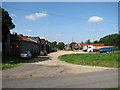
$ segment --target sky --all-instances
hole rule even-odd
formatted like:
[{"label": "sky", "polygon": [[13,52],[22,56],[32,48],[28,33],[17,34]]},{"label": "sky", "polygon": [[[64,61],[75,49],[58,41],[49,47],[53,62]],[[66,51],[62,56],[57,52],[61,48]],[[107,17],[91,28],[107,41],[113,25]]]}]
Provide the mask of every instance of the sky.
[{"label": "sky", "polygon": [[8,12],[12,18],[14,25],[15,23],[15,27],[12,31],[11,29],[11,33],[16,32],[19,34],[21,34],[34,37],[39,36],[40,38],[44,38],[52,42],[52,41],[63,42],[67,44],[67,43],[71,43],[73,38],[73,41],[79,43],[82,41],[84,42],[89,39],[92,41],[98,40],[102,37],[106,36],[106,35],[118,33],[118,3],[116,2],[70,2],[24,2],[3,2],[2,5],[3,8],[8,11]]}]

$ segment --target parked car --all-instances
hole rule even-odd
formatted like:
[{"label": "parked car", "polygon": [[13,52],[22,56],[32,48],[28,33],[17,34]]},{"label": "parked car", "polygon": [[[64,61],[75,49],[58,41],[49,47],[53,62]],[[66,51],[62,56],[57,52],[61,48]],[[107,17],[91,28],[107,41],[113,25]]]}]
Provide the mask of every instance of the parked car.
[{"label": "parked car", "polygon": [[20,53],[20,57],[23,58],[32,58],[32,55],[30,51],[23,51]]},{"label": "parked car", "polygon": [[40,53],[40,55],[45,56],[43,55],[47,55],[47,51],[46,50],[42,50]]}]

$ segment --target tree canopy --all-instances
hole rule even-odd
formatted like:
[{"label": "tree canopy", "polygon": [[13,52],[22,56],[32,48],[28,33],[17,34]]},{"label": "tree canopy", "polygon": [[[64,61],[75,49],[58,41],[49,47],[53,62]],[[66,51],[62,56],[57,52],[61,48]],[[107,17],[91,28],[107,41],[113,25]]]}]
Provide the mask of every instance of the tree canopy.
[{"label": "tree canopy", "polygon": [[72,45],[75,44],[76,44],[76,42],[72,42],[71,44],[70,42],[70,47],[72,50]]},{"label": "tree canopy", "polygon": [[52,46],[53,48],[57,48],[57,42],[55,40],[53,43],[52,41]]},{"label": "tree canopy", "polygon": [[[12,21],[12,19],[9,15],[8,11],[5,11],[3,8],[2,10],[2,38],[4,41],[7,40],[7,35],[10,34],[10,30],[14,28],[15,28],[15,26]],[[0,9],[1,9],[1,8],[0,7]]]},{"label": "tree canopy", "polygon": [[84,44],[83,40],[81,43],[82,44]]},{"label": "tree canopy", "polygon": [[104,45],[113,45],[118,46],[120,41],[120,34],[110,34],[112,35],[108,35],[102,38],[100,38],[99,43],[104,43]]},{"label": "tree canopy", "polygon": [[96,44],[99,43],[99,42],[100,41],[96,40],[92,43]]},{"label": "tree canopy", "polygon": [[64,45],[66,45],[62,42],[59,42],[57,47],[59,48],[57,49],[63,50],[64,49]]},{"label": "tree canopy", "polygon": [[85,43],[86,44],[90,44],[91,43],[89,38]]}]

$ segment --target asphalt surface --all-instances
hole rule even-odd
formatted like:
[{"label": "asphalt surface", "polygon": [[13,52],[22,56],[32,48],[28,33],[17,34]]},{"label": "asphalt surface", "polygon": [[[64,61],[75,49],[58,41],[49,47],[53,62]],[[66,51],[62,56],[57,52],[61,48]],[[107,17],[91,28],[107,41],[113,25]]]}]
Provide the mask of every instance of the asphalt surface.
[{"label": "asphalt surface", "polygon": [[3,78],[2,82],[3,82],[2,84],[3,88],[111,88],[118,87],[118,70],[116,69],[112,69],[114,70],[107,70],[96,72],[82,73],[84,74],[70,75],[55,76],[43,77],[37,77],[21,78]]}]

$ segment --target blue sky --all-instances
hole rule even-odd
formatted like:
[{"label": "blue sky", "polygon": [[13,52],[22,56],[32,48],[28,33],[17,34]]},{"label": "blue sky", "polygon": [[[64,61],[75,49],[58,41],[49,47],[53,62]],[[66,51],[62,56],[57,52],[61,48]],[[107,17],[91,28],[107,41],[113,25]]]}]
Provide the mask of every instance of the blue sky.
[{"label": "blue sky", "polygon": [[81,41],[85,41],[84,42],[89,39],[92,41],[94,40],[98,40],[102,37],[106,35],[117,33],[118,33],[118,3],[116,2],[103,2],[99,3],[91,2],[84,2],[86,3],[81,2],[77,3],[78,2],[72,3],[74,2],[61,2],[57,3],[51,2],[44,2],[46,3],[40,2],[27,2],[19,3],[21,2],[16,3],[10,2],[6,2],[8,3],[2,3],[2,7],[9,12],[9,13],[13,20],[13,22],[16,26],[17,27],[10,32],[18,32],[16,33],[20,34],[22,33],[23,35],[34,36],[44,37],[46,39],[50,41],[55,41],[69,43],[72,41],[72,36],[74,41],[80,43]]}]

